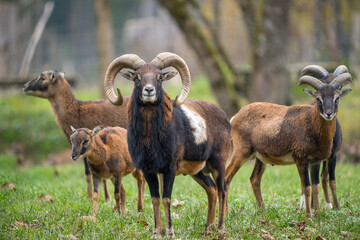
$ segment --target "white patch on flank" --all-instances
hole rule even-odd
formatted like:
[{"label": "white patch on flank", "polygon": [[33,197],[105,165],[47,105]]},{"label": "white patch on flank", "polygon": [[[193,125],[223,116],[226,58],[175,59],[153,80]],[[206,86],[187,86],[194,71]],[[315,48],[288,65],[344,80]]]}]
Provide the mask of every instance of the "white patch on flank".
[{"label": "white patch on flank", "polygon": [[190,124],[193,135],[194,136],[195,144],[200,144],[206,141],[207,139],[206,128],[206,124],[204,119],[197,113],[191,110],[183,105],[180,106],[180,107],[188,119]]},{"label": "white patch on flank", "polygon": [[302,196],[301,194],[300,205],[300,209],[306,208],[305,207],[305,194],[303,194]]},{"label": "white patch on flank", "polygon": [[326,207],[329,211],[330,210],[333,208],[331,203],[326,203]]}]

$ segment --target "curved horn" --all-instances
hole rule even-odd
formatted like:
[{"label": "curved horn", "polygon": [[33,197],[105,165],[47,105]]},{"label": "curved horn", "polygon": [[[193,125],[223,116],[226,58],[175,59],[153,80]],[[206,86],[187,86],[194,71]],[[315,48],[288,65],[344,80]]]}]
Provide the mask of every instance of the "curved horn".
[{"label": "curved horn", "polygon": [[352,78],[350,74],[348,73],[343,73],[341,74],[334,79],[330,84],[331,85],[335,87],[336,88],[338,88],[346,85],[352,82]]},{"label": "curved horn", "polygon": [[324,78],[328,76],[329,74],[327,70],[322,67],[318,65],[310,65],[306,67],[301,71],[300,76],[309,75],[315,75],[315,77],[322,78]]},{"label": "curved horn", "polygon": [[344,65],[339,65],[335,70],[333,73],[335,76],[338,76],[343,73],[347,73],[349,72],[347,67]]},{"label": "curved horn", "polygon": [[173,67],[178,71],[181,77],[182,83],[182,90],[179,98],[177,95],[174,102],[174,106],[177,107],[184,103],[184,102],[188,95],[190,89],[191,83],[191,78],[189,69],[187,65],[183,59],[179,56],[173,53],[168,52],[165,52],[158,54],[150,63],[161,69],[172,66]]},{"label": "curved horn", "polygon": [[138,56],[134,54],[126,54],[119,57],[112,61],[110,65],[109,65],[105,75],[104,86],[105,91],[106,95],[111,103],[115,105],[121,105],[123,101],[123,98],[119,89],[117,89],[118,97],[114,92],[114,80],[119,71],[124,68],[136,69],[140,67],[145,64],[147,63]]},{"label": "curved horn", "polygon": [[318,79],[314,77],[306,75],[301,77],[300,77],[298,81],[298,86],[302,84],[307,84],[311,86],[316,90],[320,89],[321,87],[325,85],[325,83],[324,83]]}]

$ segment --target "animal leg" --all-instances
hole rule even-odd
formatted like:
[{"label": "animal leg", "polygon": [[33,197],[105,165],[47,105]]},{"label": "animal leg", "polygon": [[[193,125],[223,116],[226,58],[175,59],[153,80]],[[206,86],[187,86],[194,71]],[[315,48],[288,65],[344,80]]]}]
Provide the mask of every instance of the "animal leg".
[{"label": "animal leg", "polygon": [[217,153],[212,156],[208,161],[209,162],[211,166],[213,179],[214,179],[216,184],[219,202],[219,208],[218,225],[218,229],[220,229],[224,227],[225,215],[225,188],[226,190],[225,181],[225,165],[228,154],[228,151],[221,154]]},{"label": "animal leg", "polygon": [[94,175],[92,175],[93,177],[93,184],[94,188],[93,201],[92,218],[96,220],[97,208],[99,197],[99,192],[101,185],[101,179],[98,177]]},{"label": "animal leg", "polygon": [[230,184],[234,176],[240,168],[248,159],[248,157],[245,157],[241,152],[235,151],[234,151],[231,158],[230,162],[226,168],[225,173],[225,188],[226,186],[225,195],[225,202],[226,210],[228,207],[228,193],[230,186]]},{"label": "animal leg", "polygon": [[84,161],[85,173],[87,185],[87,198],[90,200],[92,200],[92,185],[93,187],[92,179],[93,181],[92,175],[90,171],[88,161],[86,157],[84,157],[83,160]]},{"label": "animal leg", "polygon": [[[121,211],[124,216],[126,215],[126,193],[124,187],[123,187],[122,183],[120,184],[120,188],[121,204]],[[121,182],[121,180],[119,181]]]},{"label": "animal leg", "polygon": [[121,182],[122,179],[122,175],[118,175],[111,179],[114,185],[114,195],[116,206],[116,207],[119,214],[121,212],[125,217],[126,213],[125,208],[125,203],[126,195],[125,191]]},{"label": "animal leg", "polygon": [[296,165],[300,176],[302,188],[304,190],[302,190],[305,194],[305,207],[306,217],[310,218],[311,216],[311,210],[310,205],[311,199],[311,189],[309,177],[308,165],[307,161],[301,160],[295,160]]},{"label": "animal leg", "polygon": [[256,159],[254,167],[254,168],[251,175],[250,180],[252,186],[253,192],[255,196],[257,203],[260,208],[262,208],[266,209],[265,203],[264,203],[261,191],[261,182],[262,176],[266,168],[266,165],[261,162],[257,157]]},{"label": "animal leg", "polygon": [[163,195],[164,191],[164,190],[163,187],[164,189],[163,180],[164,182],[163,177],[164,177],[163,174],[159,174],[160,184],[160,191],[161,197]]},{"label": "animal leg", "polygon": [[175,237],[174,231],[172,226],[171,217],[171,197],[175,175],[175,171],[173,172],[167,172],[163,174],[163,192],[162,196],[163,204],[165,211],[166,233],[167,237]]},{"label": "animal leg", "polygon": [[324,195],[326,203],[326,208],[328,209],[332,209],[332,205],[330,199],[328,188],[328,170],[327,161],[323,161],[323,166],[321,176],[321,181]]},{"label": "animal leg", "polygon": [[203,174],[205,173],[200,172],[195,175],[190,176],[199,184],[199,185],[203,187],[206,192],[208,199],[208,206],[207,219],[205,231],[209,231],[215,228],[216,207],[217,195],[216,185],[210,176],[206,175]]},{"label": "animal leg", "polygon": [[156,174],[152,173],[147,173],[143,172],[144,176],[149,187],[153,207],[154,211],[155,228],[154,235],[155,237],[160,234],[162,234],[162,227],[160,209],[160,204],[159,185],[158,178]]},{"label": "animal leg", "polygon": [[134,177],[137,181],[138,192],[137,201],[137,208],[138,212],[141,212],[143,209],[143,200],[145,185],[145,180],[141,171],[140,171],[137,170],[132,173]]},{"label": "animal leg", "polygon": [[336,192],[336,185],[335,176],[336,160],[337,162],[336,154],[334,153],[330,156],[329,160],[328,165],[329,176],[330,184],[331,193],[332,191],[333,206],[335,209],[339,209],[339,207]]},{"label": "animal leg", "polygon": [[106,202],[110,202],[111,200],[111,199],[108,188],[107,181],[106,179],[102,179],[103,187],[104,185],[105,200]]},{"label": "animal leg", "polygon": [[311,186],[312,192],[311,197],[312,195],[312,202],[314,209],[315,212],[315,216],[319,217],[320,212],[319,207],[320,207],[319,198],[319,178],[320,164],[314,164],[310,166],[311,178]]},{"label": "animal leg", "polygon": [[233,178],[242,165],[248,160],[252,153],[252,149],[251,144],[243,140],[241,136],[239,135],[235,129],[231,129],[231,133],[233,141],[233,152],[229,163],[226,168],[225,173],[225,185],[226,189],[225,195],[225,199],[226,209],[228,206],[228,193],[230,186],[230,184]]}]

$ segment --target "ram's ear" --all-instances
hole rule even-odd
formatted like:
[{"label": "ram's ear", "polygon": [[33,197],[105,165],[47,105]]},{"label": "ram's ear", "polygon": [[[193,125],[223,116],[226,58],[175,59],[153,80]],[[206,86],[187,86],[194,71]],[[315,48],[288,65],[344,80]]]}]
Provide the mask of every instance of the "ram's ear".
[{"label": "ram's ear", "polygon": [[72,126],[70,126],[71,129],[73,133],[77,130]]},{"label": "ram's ear", "polygon": [[308,89],[306,88],[302,90],[308,95],[314,98],[316,98],[316,92],[310,89]]},{"label": "ram's ear", "polygon": [[103,128],[102,126],[98,126],[94,128],[91,132],[91,138],[92,138],[100,132]]},{"label": "ram's ear", "polygon": [[131,69],[122,69],[120,72],[121,75],[125,78],[129,80],[134,81],[135,77],[135,71]]},{"label": "ram's ear", "polygon": [[65,72],[58,72],[58,73],[57,77],[60,78],[64,78],[65,76]]},{"label": "ram's ear", "polygon": [[178,72],[172,71],[165,71],[161,74],[163,74],[162,79],[162,81],[166,81],[171,79],[178,74],[176,73]]},{"label": "ram's ear", "polygon": [[353,90],[351,89],[343,89],[345,90],[341,90],[339,97],[341,98],[345,96]]},{"label": "ram's ear", "polygon": [[52,71],[50,78],[51,82],[54,83],[57,81],[58,77],[58,73],[55,69],[55,71]]}]

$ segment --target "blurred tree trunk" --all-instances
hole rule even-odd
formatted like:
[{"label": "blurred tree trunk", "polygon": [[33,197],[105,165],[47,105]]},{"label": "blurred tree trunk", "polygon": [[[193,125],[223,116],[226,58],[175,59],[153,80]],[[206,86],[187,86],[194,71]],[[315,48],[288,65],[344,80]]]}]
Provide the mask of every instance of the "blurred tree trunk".
[{"label": "blurred tree trunk", "polygon": [[[198,57],[201,65],[206,72],[215,95],[219,104],[229,117],[235,114],[239,109],[238,99],[234,87],[234,83],[236,75],[228,64],[218,47],[214,42],[206,36],[201,27],[194,17],[190,13],[188,9],[186,0],[169,1],[167,0],[158,0],[160,4],[166,8],[174,19],[184,34],[189,44],[193,49]],[[194,1],[189,0],[190,4],[194,5]]]},{"label": "blurred tree trunk", "polygon": [[104,82],[103,84],[105,74],[108,66],[114,58],[114,45],[113,38],[114,34],[111,20],[111,16],[110,1],[108,0],[95,0],[96,29],[97,33],[97,48],[100,71],[99,83],[101,91],[101,96],[105,98],[104,86]]},{"label": "blurred tree trunk", "polygon": [[338,47],[341,60],[349,60],[351,48],[351,19],[352,13],[349,2],[347,1],[341,1],[333,0],[333,10],[335,18],[335,33],[337,45]]},{"label": "blurred tree trunk", "polygon": [[[239,5],[243,11],[244,17],[248,27],[249,38],[252,44],[253,70],[251,86],[249,95],[251,101],[263,101],[284,104],[291,104],[289,91],[290,87],[289,76],[287,69],[287,56],[289,13],[291,1],[273,0],[269,0],[259,3],[265,5],[260,7],[262,14],[260,18],[256,16],[256,8],[253,1],[238,0]],[[263,19],[259,24],[256,19]]]},{"label": "blurred tree trunk", "polygon": [[30,65],[34,55],[36,47],[41,37],[47,22],[49,19],[53,10],[54,6],[54,2],[50,1],[45,4],[43,12],[39,20],[36,25],[33,33],[28,44],[20,69],[19,74],[18,74],[20,78],[26,78],[28,74],[30,67]]}]

